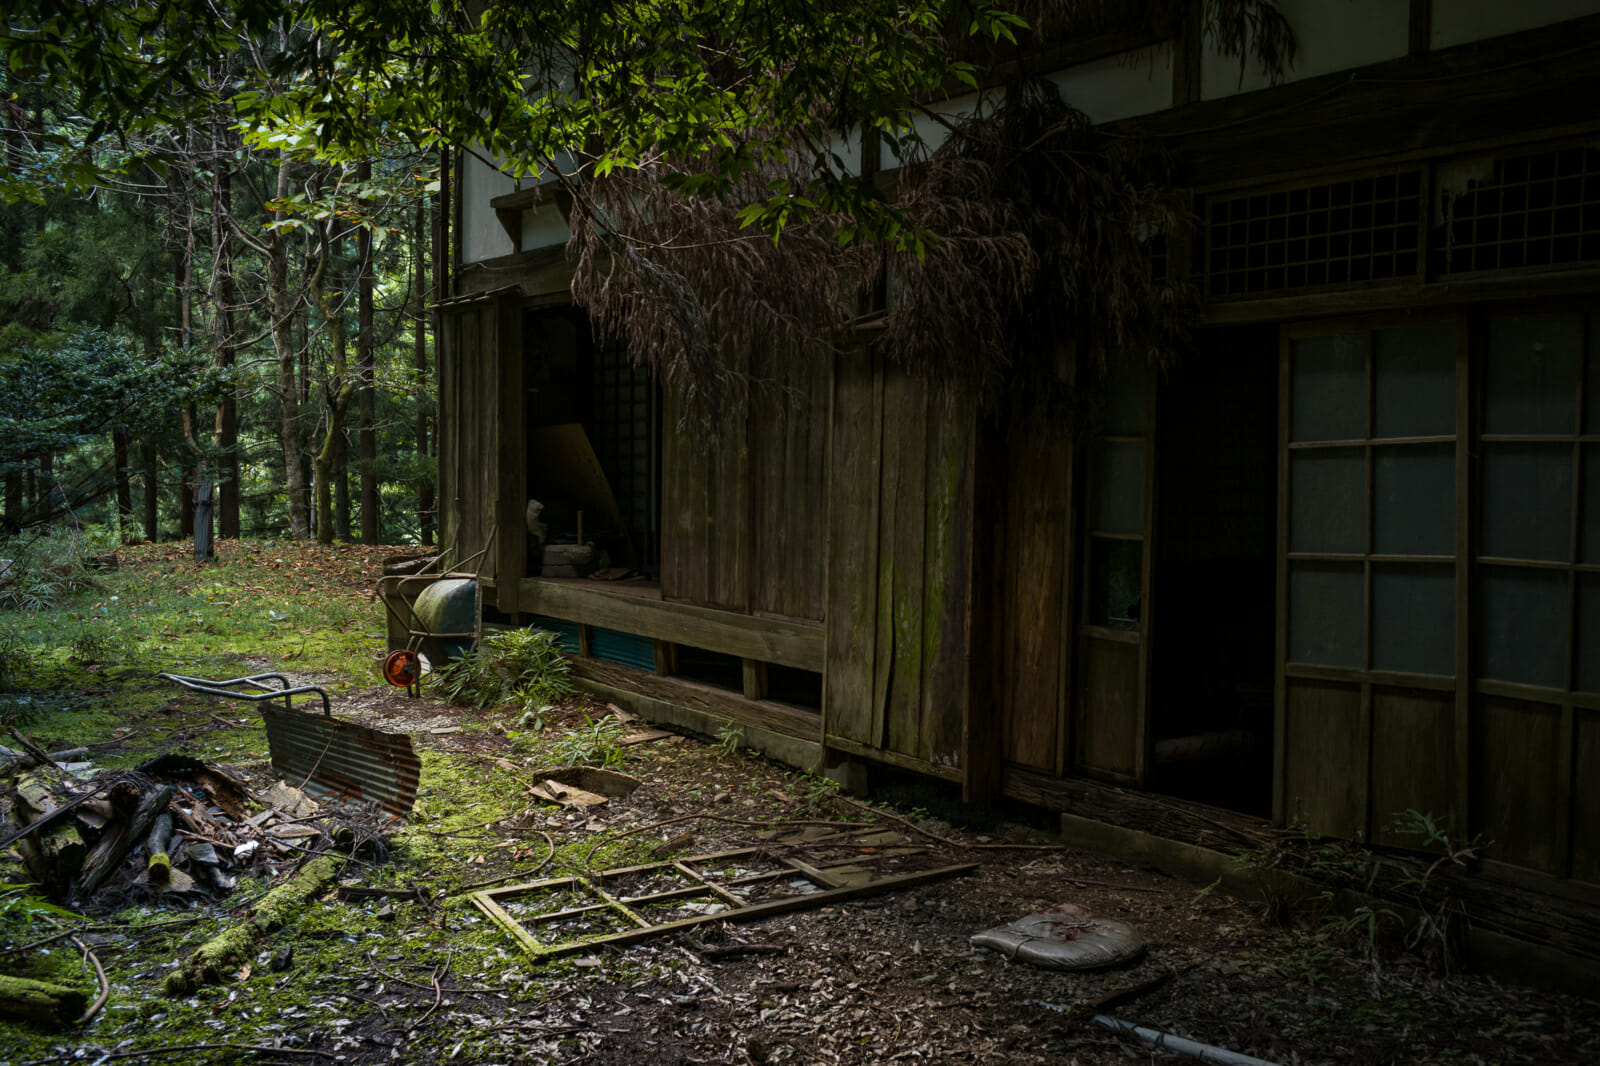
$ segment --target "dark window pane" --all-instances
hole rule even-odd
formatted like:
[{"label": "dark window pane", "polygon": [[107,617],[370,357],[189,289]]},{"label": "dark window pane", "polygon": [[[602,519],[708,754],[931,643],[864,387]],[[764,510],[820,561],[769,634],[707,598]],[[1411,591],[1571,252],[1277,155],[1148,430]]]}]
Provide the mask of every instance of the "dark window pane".
[{"label": "dark window pane", "polygon": [[1370,334],[1363,332],[1307,338],[1293,342],[1291,351],[1292,396],[1291,439],[1298,441],[1363,439],[1367,434],[1367,356]]},{"label": "dark window pane", "polygon": [[[1600,445],[1585,445],[1583,453],[1584,478],[1579,559],[1588,563],[1600,563]],[[1600,647],[1595,654],[1600,658]]]},{"label": "dark window pane", "polygon": [[1570,434],[1576,430],[1576,398],[1584,320],[1579,314],[1497,317],[1490,324],[1485,433]]},{"label": "dark window pane", "polygon": [[1373,572],[1373,669],[1453,676],[1455,647],[1454,568],[1446,565],[1375,564]]},{"label": "dark window pane", "polygon": [[1363,664],[1364,612],[1363,574],[1361,564],[1291,562],[1289,581],[1289,661],[1300,663],[1360,668]]},{"label": "dark window pane", "polygon": [[1522,444],[1484,444],[1482,554],[1493,557],[1569,561],[1572,494],[1571,447],[1566,445]]},{"label": "dark window pane", "polygon": [[1600,693],[1600,574],[1581,574],[1579,578],[1578,615],[1576,634],[1578,653],[1576,663],[1577,676],[1575,687],[1585,692]]},{"label": "dark window pane", "polygon": [[1600,434],[1600,312],[1589,314],[1587,373],[1585,387],[1585,403],[1586,409],[1585,432],[1592,434]]},{"label": "dark window pane", "polygon": [[1568,576],[1565,572],[1489,567],[1481,571],[1479,625],[1483,676],[1496,680],[1562,688],[1566,686],[1568,619]]},{"label": "dark window pane", "polygon": [[1291,452],[1291,485],[1290,550],[1298,552],[1331,552],[1360,553],[1366,550],[1366,487],[1364,451],[1358,448],[1297,451]]},{"label": "dark window pane", "polygon": [[1443,444],[1381,447],[1376,449],[1374,465],[1375,491],[1375,551],[1382,554],[1454,555],[1455,483],[1454,445]]},{"label": "dark window pane", "polygon": [[1099,442],[1095,450],[1094,493],[1091,526],[1095,531],[1142,534],[1144,522],[1145,446],[1144,442]]},{"label": "dark window pane", "polygon": [[1447,321],[1378,331],[1374,336],[1376,388],[1375,435],[1381,437],[1443,435],[1455,433],[1455,368],[1457,329],[1455,322]]},{"label": "dark window pane", "polygon": [[1147,369],[1143,359],[1114,352],[1109,358],[1106,379],[1105,409],[1102,433],[1109,436],[1142,436],[1147,432],[1149,403]]},{"label": "dark window pane", "polygon": [[1088,618],[1090,624],[1120,629],[1138,630],[1141,606],[1143,542],[1091,537]]}]

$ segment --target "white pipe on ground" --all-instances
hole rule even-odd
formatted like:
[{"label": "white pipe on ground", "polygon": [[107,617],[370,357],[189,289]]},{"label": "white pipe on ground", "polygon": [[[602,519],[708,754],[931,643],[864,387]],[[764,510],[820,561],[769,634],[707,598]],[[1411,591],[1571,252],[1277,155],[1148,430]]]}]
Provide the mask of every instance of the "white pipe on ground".
[{"label": "white pipe on ground", "polygon": [[1142,1026],[1103,1014],[1095,1014],[1092,1020],[1097,1024],[1117,1032],[1133,1036],[1151,1046],[1193,1058],[1202,1062],[1219,1064],[1223,1066],[1278,1066],[1269,1061],[1219,1048]]}]

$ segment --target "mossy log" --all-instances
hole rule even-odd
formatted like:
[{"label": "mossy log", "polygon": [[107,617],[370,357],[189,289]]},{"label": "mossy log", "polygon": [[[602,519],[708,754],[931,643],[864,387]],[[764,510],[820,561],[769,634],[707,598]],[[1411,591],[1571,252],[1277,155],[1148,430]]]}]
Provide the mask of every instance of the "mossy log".
[{"label": "mossy log", "polygon": [[39,1025],[56,1027],[75,1021],[83,1015],[87,1002],[87,994],[77,989],[16,976],[0,975],[0,1015],[23,1020]]},{"label": "mossy log", "polygon": [[227,970],[248,954],[259,941],[286,924],[297,911],[335,882],[343,866],[343,857],[326,855],[311,861],[291,879],[273,889],[254,906],[245,921],[224,931],[202,945],[175,971],[167,977],[163,987],[168,995],[187,994],[202,985],[219,980]]},{"label": "mossy log", "polygon": [[174,821],[170,813],[163,812],[156,818],[145,846],[149,856],[147,867],[152,879],[165,882],[170,876],[171,862],[168,850],[174,829]]}]

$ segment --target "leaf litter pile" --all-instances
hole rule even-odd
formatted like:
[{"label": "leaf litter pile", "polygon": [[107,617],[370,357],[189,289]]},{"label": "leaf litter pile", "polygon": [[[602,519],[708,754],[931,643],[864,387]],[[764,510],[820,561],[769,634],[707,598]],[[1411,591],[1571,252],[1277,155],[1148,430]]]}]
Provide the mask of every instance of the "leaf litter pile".
[{"label": "leaf litter pile", "polygon": [[[267,764],[265,737],[252,707],[218,704],[152,680],[155,669],[85,676],[97,702],[128,700],[115,737],[75,733],[71,716],[46,716],[18,729],[41,754],[101,745],[48,805],[104,775],[148,789],[169,788],[180,883],[151,878],[149,833],[87,894],[76,872],[35,890],[8,887],[39,882],[13,843],[0,863],[0,980],[22,978],[76,989],[82,999],[56,1021],[0,1019],[0,1062],[17,1063],[158,1061],[324,1063],[456,1062],[594,1064],[980,1062],[1091,1064],[1187,1061],[1091,1023],[1099,1012],[1275,1063],[1573,1063],[1600,1059],[1600,1007],[1588,1000],[1531,992],[1371,948],[1345,926],[1304,918],[1290,928],[1267,922],[1261,906],[1117,861],[1056,846],[1038,812],[965,809],[936,791],[905,795],[894,810],[721,744],[661,733],[587,696],[551,709],[533,735],[510,712],[462,708],[328,675],[295,677],[334,688],[334,714],[376,729],[410,734],[424,762],[417,807],[403,824],[357,810],[303,807]],[[970,943],[973,934],[1062,903],[1138,928],[1147,949],[1129,964],[1088,973],[1039,969]],[[364,595],[377,570],[370,550],[306,549],[275,545],[265,550],[312,595]],[[148,770],[157,758],[190,758],[248,793],[243,810],[230,812],[199,784]],[[670,928],[625,945],[580,941],[636,928],[585,891],[594,885]],[[558,772],[551,753],[591,756],[634,784],[609,796],[601,778]],[[571,949],[538,957],[475,902],[494,895],[536,939]],[[831,888],[970,864],[972,871],[863,895]],[[794,908],[748,921],[731,912],[781,896]],[[367,672],[381,655],[381,607],[371,606]],[[172,553],[148,548],[133,565],[181,567]],[[24,769],[3,780],[13,821]],[[603,734],[596,723],[613,723],[603,753],[572,741]],[[288,665],[240,658],[238,673]],[[795,870],[836,870],[820,882]]]}]

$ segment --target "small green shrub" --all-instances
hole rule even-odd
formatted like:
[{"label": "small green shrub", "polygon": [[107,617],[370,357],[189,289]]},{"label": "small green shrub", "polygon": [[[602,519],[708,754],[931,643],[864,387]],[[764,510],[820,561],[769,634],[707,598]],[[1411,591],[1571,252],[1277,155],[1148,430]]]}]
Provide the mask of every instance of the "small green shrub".
[{"label": "small green shrub", "polygon": [[16,947],[39,935],[35,927],[35,919],[43,919],[81,921],[81,916],[50,903],[34,892],[40,886],[33,884],[0,883],[0,951]]},{"label": "small green shrub", "polygon": [[32,664],[34,655],[32,646],[16,631],[9,629],[0,629],[0,693],[13,691],[19,687],[22,676]]},{"label": "small green shrub", "polygon": [[624,724],[611,716],[598,719],[585,718],[585,725],[552,742],[548,750],[551,758],[558,766],[571,766],[582,765],[606,767],[623,762],[626,751],[619,742],[628,732]]},{"label": "small green shrub", "polygon": [[744,732],[732,722],[728,721],[719,729],[713,748],[726,755],[733,755],[738,753],[744,745]]},{"label": "small green shrub", "polygon": [[570,679],[570,664],[556,644],[556,634],[530,628],[500,631],[487,636],[465,655],[436,671],[434,683],[442,695],[451,702],[480,708],[510,703],[523,712],[535,711],[565,699],[576,691]]},{"label": "small green shrub", "polygon": [[46,534],[15,538],[0,546],[0,608],[34,611],[48,610],[75,593],[91,586],[93,582],[87,563],[96,545],[77,530],[57,528]]}]

